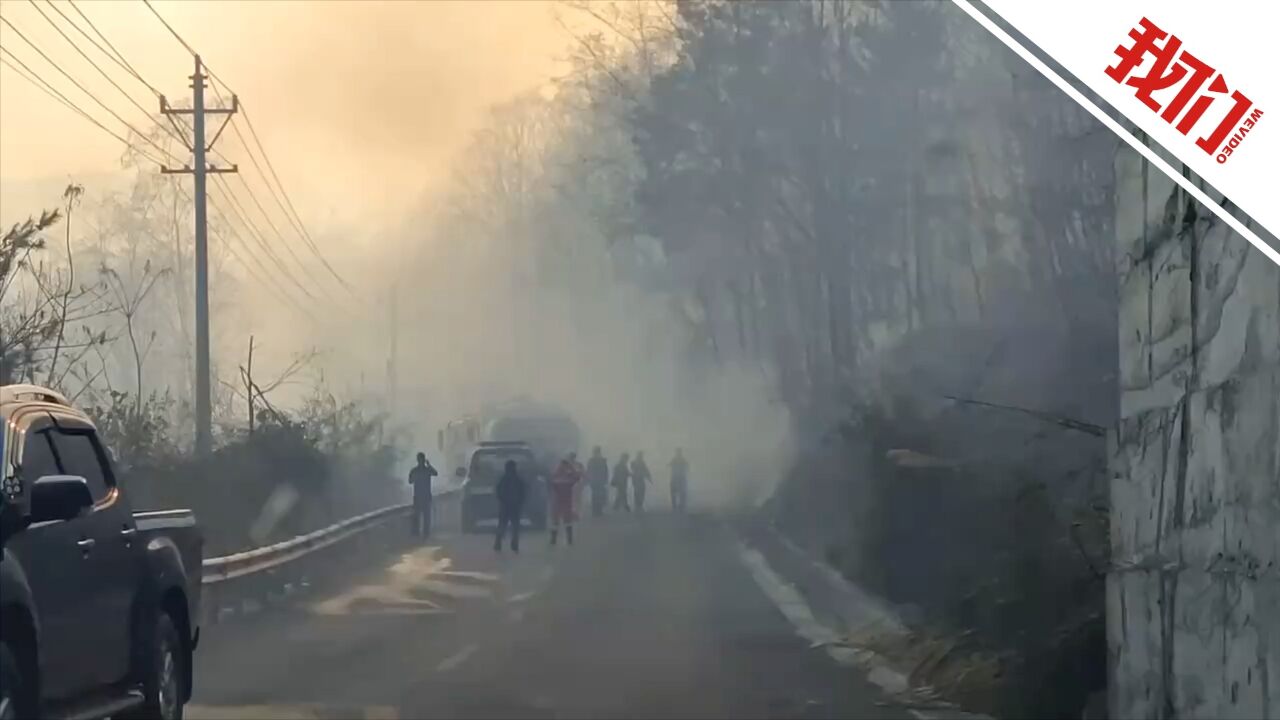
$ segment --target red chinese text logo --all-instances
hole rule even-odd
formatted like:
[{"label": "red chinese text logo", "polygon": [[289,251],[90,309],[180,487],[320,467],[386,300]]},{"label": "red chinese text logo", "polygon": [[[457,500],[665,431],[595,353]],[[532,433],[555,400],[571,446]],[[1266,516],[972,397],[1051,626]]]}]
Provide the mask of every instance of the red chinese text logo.
[{"label": "red chinese text logo", "polygon": [[[1211,106],[1218,102],[1219,106],[1230,105],[1215,128],[1205,136],[1196,139],[1196,145],[1209,155],[1216,155],[1217,163],[1225,163],[1252,129],[1263,114],[1241,91],[1230,89],[1223,75],[1205,62],[1183,49],[1181,39],[1162,30],[1145,17],[1140,22],[1140,27],[1130,30],[1129,37],[1135,42],[1129,47],[1121,45],[1116,48],[1117,62],[1104,72],[1115,81],[1136,88],[1136,97],[1168,123],[1173,124],[1181,134],[1186,135],[1195,127]],[[1171,98],[1165,97],[1164,107],[1152,94],[1175,87],[1176,93]],[[1149,55],[1154,61],[1145,71],[1135,72],[1146,60]]]}]

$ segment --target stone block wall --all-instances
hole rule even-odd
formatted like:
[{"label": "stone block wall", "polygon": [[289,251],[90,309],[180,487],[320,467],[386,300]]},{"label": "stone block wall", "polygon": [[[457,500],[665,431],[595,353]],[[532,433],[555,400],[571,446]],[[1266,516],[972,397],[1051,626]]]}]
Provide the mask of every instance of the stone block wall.
[{"label": "stone block wall", "polygon": [[1116,160],[1117,265],[1120,281],[1120,420],[1110,439],[1112,563],[1106,584],[1111,716],[1117,718],[1280,718],[1280,269],[1130,148],[1123,147]]}]

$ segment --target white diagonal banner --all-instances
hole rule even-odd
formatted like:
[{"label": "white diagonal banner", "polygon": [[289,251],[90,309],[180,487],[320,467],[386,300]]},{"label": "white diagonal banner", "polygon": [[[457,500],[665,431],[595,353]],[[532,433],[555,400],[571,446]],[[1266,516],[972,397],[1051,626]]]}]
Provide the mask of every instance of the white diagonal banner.
[{"label": "white diagonal banner", "polygon": [[[1275,0],[1226,0],[1222,3],[1187,0],[1076,0],[1057,2],[1018,0],[985,0],[986,7],[1103,101],[1114,108],[1273,235],[1280,235],[1280,74],[1274,70],[1280,63],[1269,49],[1280,14],[1280,3]],[[954,2],[1015,51],[1279,265],[1280,253],[1144,144],[1046,64],[1034,52],[966,0]]]}]

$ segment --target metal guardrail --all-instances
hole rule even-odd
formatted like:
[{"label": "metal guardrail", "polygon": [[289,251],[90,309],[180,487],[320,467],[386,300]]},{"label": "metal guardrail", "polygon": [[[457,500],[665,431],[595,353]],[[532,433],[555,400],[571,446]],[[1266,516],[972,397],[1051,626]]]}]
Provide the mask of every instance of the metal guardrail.
[{"label": "metal guardrail", "polygon": [[[391,528],[395,519],[408,519],[412,504],[398,504],[363,514],[285,541],[224,556],[209,558],[202,562],[202,611],[205,624],[217,624],[223,610],[261,602],[307,587],[311,581],[363,566],[370,552],[384,552],[410,539],[410,526]],[[461,521],[456,501],[461,495],[460,488],[450,488],[433,496],[433,528],[453,528]],[[332,547],[329,553],[318,552]]]},{"label": "metal guardrail", "polygon": [[[399,504],[356,516],[321,529],[285,541],[224,556],[205,559],[202,564],[202,584],[207,586],[279,567],[324,548],[335,544],[394,518],[408,514],[412,504]],[[433,496],[433,500],[438,503],[450,500],[459,493],[459,489],[453,488]]]},{"label": "metal guardrail", "polygon": [[351,518],[322,529],[281,542],[225,556],[207,559],[203,563],[203,585],[210,585],[278,567],[340,541],[393,517],[406,514],[411,507],[408,503],[384,508]]}]

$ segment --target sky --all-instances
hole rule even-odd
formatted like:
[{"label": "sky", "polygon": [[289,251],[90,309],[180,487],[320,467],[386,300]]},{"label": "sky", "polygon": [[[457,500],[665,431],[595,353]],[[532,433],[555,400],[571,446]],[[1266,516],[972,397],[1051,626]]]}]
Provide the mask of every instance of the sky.
[{"label": "sky", "polygon": [[[215,354],[241,351],[247,334],[258,334],[264,364],[285,366],[292,355],[316,344],[328,349],[325,363],[364,363],[336,355],[334,336],[346,338],[354,323],[370,334],[384,333],[387,289],[380,280],[395,253],[385,243],[432,242],[429,231],[406,236],[448,190],[450,168],[497,106],[523,94],[548,92],[575,40],[561,20],[577,32],[575,13],[550,0],[405,1],[283,0],[152,0],[152,5],[240,101],[292,203],[323,252],[355,286],[355,294],[346,297],[331,283],[321,326],[305,322],[246,276],[232,311],[214,315]],[[149,89],[92,47],[57,11],[92,33],[80,10],[140,74],[175,106],[189,107],[193,57],[140,0],[0,0],[0,39],[6,61],[20,60],[121,136],[129,132],[34,49],[33,44],[127,122],[146,128],[147,117],[64,39],[45,16],[58,25],[145,110],[159,104]],[[121,170],[122,143],[42,92],[9,67],[0,64],[0,228],[60,204],[61,191],[73,180],[86,188],[82,205],[89,209],[108,193],[129,189],[133,172]],[[246,125],[239,121],[218,138],[215,147],[233,163],[286,235],[290,233],[234,129],[254,145]],[[383,372],[380,359],[345,379],[359,385]],[[211,183],[211,219],[220,205]],[[337,342],[352,353],[364,343]]]},{"label": "sky", "polygon": [[[383,227],[417,204],[442,182],[451,159],[495,103],[542,88],[555,76],[572,39],[556,21],[553,3],[536,1],[404,1],[270,0],[201,2],[155,0],[156,10],[200,53],[210,68],[240,97],[286,189],[308,224]],[[55,197],[69,178],[87,184],[90,192],[119,172],[120,143],[32,86],[9,68],[0,66],[0,223],[7,224],[36,210],[45,195]],[[139,0],[81,0],[75,3],[148,81],[177,104],[190,104],[191,56]],[[150,109],[157,102],[148,90],[101,57],[46,4],[0,0],[0,14],[124,119],[141,126],[142,113],[88,64],[37,11],[38,6],[81,44],[142,107]],[[83,95],[10,28],[0,24],[0,43],[97,117],[109,120],[107,112]],[[247,159],[230,129],[217,143],[232,163]],[[79,22],[71,4],[57,0],[56,7]],[[247,163],[242,168],[255,183],[258,179]]]},{"label": "sky", "polygon": [[[319,377],[342,397],[395,400],[385,405],[412,430],[413,448],[432,446],[435,428],[495,395],[527,394],[559,401],[604,439],[647,438],[652,447],[717,448],[723,478],[777,478],[767,470],[788,444],[786,413],[771,401],[760,369],[726,370],[696,393],[677,391],[693,373],[684,344],[687,323],[664,298],[629,288],[603,298],[492,282],[527,257],[500,244],[460,244],[469,254],[400,252],[467,238],[467,230],[432,229],[433,205],[445,207],[463,168],[484,165],[462,153],[489,149],[476,133],[493,120],[492,110],[528,93],[549,94],[581,32],[596,29],[581,12],[549,2],[152,1],[162,17],[199,53],[211,72],[238,96],[299,214],[354,289],[347,293],[316,268],[315,297],[300,314],[267,290],[289,287],[280,273],[263,267],[264,282],[235,271],[242,283],[217,271],[223,233],[210,233],[212,263],[210,326],[214,375],[234,387],[252,341],[254,375],[264,384],[312,347],[319,355],[306,361],[308,379],[277,389],[271,401],[297,408]],[[158,103],[146,86],[99,54],[58,13],[84,12],[147,81],[177,106],[188,106],[192,56],[140,0],[0,1],[0,36],[0,45],[123,135],[125,131],[30,46],[24,36],[129,122],[144,128],[149,120],[64,39],[40,11],[61,27],[146,109]],[[128,188],[133,173],[120,170],[121,143],[35,88],[16,72],[0,67],[0,226],[56,205],[68,180],[85,185],[87,210],[105,193]],[[182,388],[193,377],[185,327],[165,327],[165,356],[148,358],[146,388]],[[235,132],[229,129],[215,144],[268,206],[267,194]],[[180,266],[148,306],[170,321],[190,296]],[[302,249],[287,231],[260,244]],[[90,237],[94,215],[81,211],[74,226]],[[112,365],[113,374],[136,368],[140,361],[129,357]],[[503,239],[519,243],[522,225],[503,226]],[[387,367],[394,341],[397,372],[394,385]],[[212,219],[223,200],[210,189]],[[618,357],[606,361],[600,347],[610,347]]]}]

